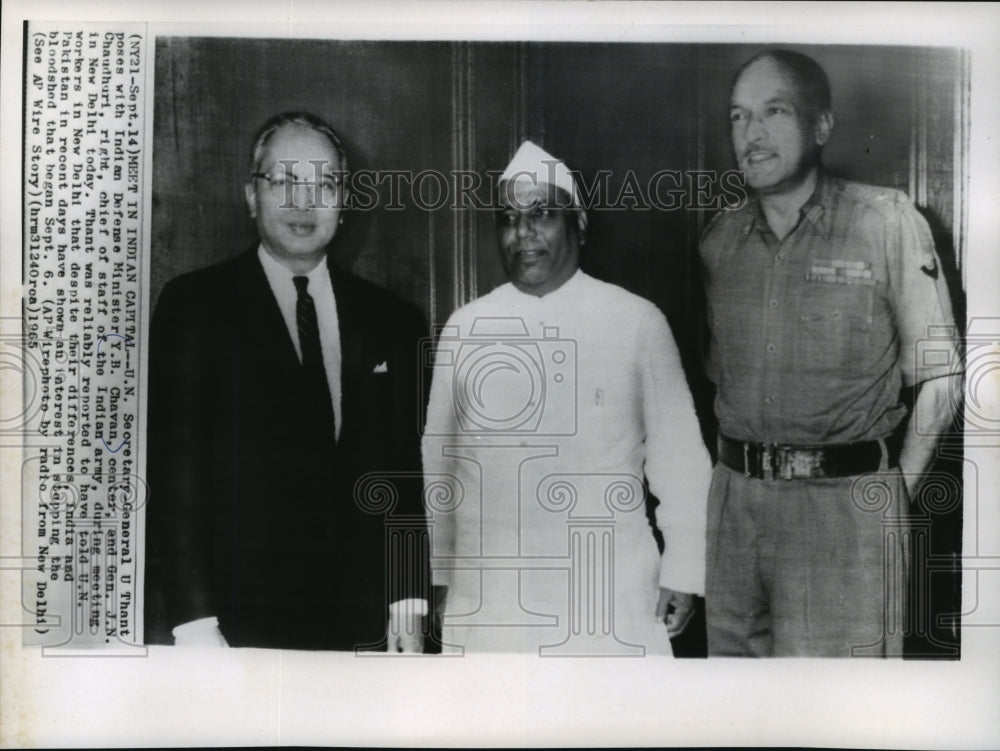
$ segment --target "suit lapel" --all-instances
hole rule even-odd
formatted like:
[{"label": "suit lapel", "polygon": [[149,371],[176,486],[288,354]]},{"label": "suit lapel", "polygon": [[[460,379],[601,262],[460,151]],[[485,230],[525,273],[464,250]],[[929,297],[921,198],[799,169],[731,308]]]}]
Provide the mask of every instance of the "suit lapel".
[{"label": "suit lapel", "polygon": [[327,262],[335,299],[341,348],[342,438],[353,416],[353,406],[359,402],[357,398],[364,375],[365,355],[370,336],[370,322],[365,314],[365,302],[359,298],[358,291],[347,274],[336,267],[328,257]]},{"label": "suit lapel", "polygon": [[304,376],[287,327],[259,260],[255,247],[239,258],[237,281],[239,304],[238,314],[242,320],[237,323],[245,333],[245,347],[264,354],[264,358],[277,366],[288,383],[304,382]]}]

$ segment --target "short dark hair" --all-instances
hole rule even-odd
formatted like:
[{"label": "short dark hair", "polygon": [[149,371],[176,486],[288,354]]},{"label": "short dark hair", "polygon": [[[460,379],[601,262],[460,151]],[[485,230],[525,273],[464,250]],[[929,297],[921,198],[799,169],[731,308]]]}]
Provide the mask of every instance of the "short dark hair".
[{"label": "short dark hair", "polygon": [[324,135],[330,142],[337,153],[342,171],[346,173],[348,169],[346,152],[338,134],[330,124],[321,118],[310,113],[302,111],[289,111],[273,116],[260,127],[255,136],[251,150],[250,159],[250,174],[258,172],[260,168],[260,160],[269,141],[278,130],[287,125],[297,125],[308,128]]},{"label": "short dark hair", "polygon": [[807,55],[787,49],[773,49],[758,53],[743,64],[732,79],[731,91],[743,74],[750,66],[759,61],[769,61],[791,76],[795,83],[806,115],[812,120],[820,113],[831,109],[832,103],[829,80],[825,71],[817,62]]}]

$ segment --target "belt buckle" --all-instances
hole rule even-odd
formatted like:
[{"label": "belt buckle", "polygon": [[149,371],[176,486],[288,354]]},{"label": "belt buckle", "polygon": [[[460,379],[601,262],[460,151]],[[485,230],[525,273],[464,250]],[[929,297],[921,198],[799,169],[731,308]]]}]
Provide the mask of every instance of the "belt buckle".
[{"label": "belt buckle", "polygon": [[749,442],[742,442],[743,452],[743,465],[744,475],[747,479],[752,477],[749,454],[750,446]]},{"label": "belt buckle", "polygon": [[814,449],[787,447],[779,447],[779,466],[780,476],[786,480],[815,478],[824,476],[821,470],[821,461]]},{"label": "belt buckle", "polygon": [[774,466],[773,462],[774,456],[773,451],[775,447],[774,444],[766,443],[762,445],[761,461],[762,469],[762,475],[764,480],[774,480]]},{"label": "belt buckle", "polygon": [[789,446],[776,446],[777,458],[777,470],[780,478],[787,481],[798,477],[797,468],[797,460],[800,454]]}]

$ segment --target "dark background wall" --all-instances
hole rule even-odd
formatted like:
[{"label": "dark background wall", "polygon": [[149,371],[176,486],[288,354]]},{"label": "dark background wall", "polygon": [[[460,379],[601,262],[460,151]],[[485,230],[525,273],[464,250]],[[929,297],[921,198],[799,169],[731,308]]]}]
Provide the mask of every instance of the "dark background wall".
[{"label": "dark background wall", "polygon": [[[738,65],[762,47],[749,45],[397,42],[159,38],[156,57],[152,295],[172,276],[237,254],[256,240],[242,197],[253,131],[270,115],[286,109],[306,109],[328,118],[343,135],[353,169],[410,171],[502,170],[522,139],[531,138],[565,161],[589,183],[600,170],[611,170],[606,196],[618,197],[630,172],[643,190],[657,170],[731,170],[727,115],[729,80]],[[923,206],[939,235],[939,249],[952,271],[958,267],[955,200],[962,193],[954,147],[961,135],[963,58],[957,50],[883,47],[798,46],[823,64],[831,78],[837,122],[825,159],[832,169],[847,177],[906,190]],[[404,190],[401,207],[351,212],[333,247],[339,263],[419,304],[434,323],[441,323],[454,308],[502,282],[490,212],[444,206],[432,212],[416,205]],[[626,209],[593,210],[583,262],[586,270],[658,302],[683,339],[698,315],[689,303],[698,235],[711,209],[646,210],[624,201]],[[390,201],[388,182],[379,186],[383,205]]]},{"label": "dark background wall", "polygon": [[[602,169],[610,172],[605,195],[611,204],[630,178],[642,192],[659,170],[722,172],[733,169],[726,116],[731,75],[760,45],[697,44],[391,42],[159,38],[156,51],[151,292],[153,303],[168,278],[236,255],[257,241],[242,198],[249,146],[257,126],[270,115],[288,109],[307,109],[331,121],[344,138],[352,169],[448,172],[502,170],[521,140],[529,137],[569,164],[588,185]],[[959,50],[891,47],[794,46],[817,59],[830,75],[837,123],[824,159],[832,170],[846,177],[902,189],[914,198],[932,225],[959,320],[964,320],[962,266],[966,198],[963,163],[967,129],[967,56]],[[496,254],[492,212],[467,208],[422,209],[404,190],[401,208],[390,208],[389,184],[381,184],[379,205],[368,211],[350,211],[331,249],[340,264],[420,305],[432,324],[442,324],[453,309],[505,281]],[[683,355],[708,442],[712,445],[711,392],[698,370],[705,334],[697,256],[697,237],[714,210],[694,207],[689,190],[681,207],[671,211],[643,208],[640,201],[592,211],[582,262],[585,271],[653,300],[667,315]],[[961,513],[935,519],[932,547],[948,555],[960,548]],[[958,579],[952,576],[935,612],[950,609]]]}]

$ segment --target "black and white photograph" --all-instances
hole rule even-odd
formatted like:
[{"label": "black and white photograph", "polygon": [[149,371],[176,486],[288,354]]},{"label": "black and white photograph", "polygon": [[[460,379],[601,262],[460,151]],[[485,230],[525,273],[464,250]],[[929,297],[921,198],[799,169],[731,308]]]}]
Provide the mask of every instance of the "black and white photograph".
[{"label": "black and white photograph", "polygon": [[997,631],[998,347],[996,228],[998,95],[990,85],[997,6],[885,5],[501,2],[173,9],[5,10],[3,34],[3,426],[3,667],[18,687],[0,722],[4,744],[201,745],[782,745],[982,748],[996,743]]}]

